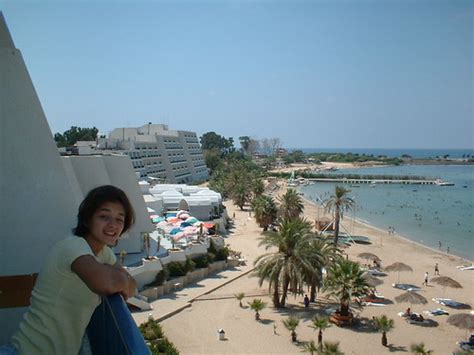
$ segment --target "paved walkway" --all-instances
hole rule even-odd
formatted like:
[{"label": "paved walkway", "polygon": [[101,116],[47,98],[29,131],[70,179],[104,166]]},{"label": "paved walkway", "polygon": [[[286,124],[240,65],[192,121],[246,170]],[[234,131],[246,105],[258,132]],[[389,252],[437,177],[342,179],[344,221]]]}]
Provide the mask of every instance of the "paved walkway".
[{"label": "paved walkway", "polygon": [[149,311],[137,312],[132,313],[133,318],[138,325],[146,321],[151,316],[156,320],[161,321],[170,317],[178,313],[184,309],[192,306],[192,302],[196,299],[204,295],[208,294],[225,285],[249,273],[254,269],[250,262],[246,265],[220,271],[201,280],[194,283],[189,284],[184,287],[173,292],[162,296],[151,303],[153,309]]}]

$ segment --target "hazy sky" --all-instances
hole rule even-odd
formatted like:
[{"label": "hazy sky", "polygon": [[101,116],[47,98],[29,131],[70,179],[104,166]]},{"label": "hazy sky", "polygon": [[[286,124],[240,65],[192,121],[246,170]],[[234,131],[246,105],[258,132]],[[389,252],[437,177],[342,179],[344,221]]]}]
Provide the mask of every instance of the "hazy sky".
[{"label": "hazy sky", "polygon": [[473,74],[474,0],[389,1],[385,0],[363,1],[139,1],[39,1],[0,0],[0,5],[17,48],[21,50],[53,133],[62,132],[74,125],[82,127],[96,126],[104,134],[117,127],[140,126],[148,122],[168,124],[171,129],[196,131],[199,135],[212,130],[227,137],[246,135],[259,139],[279,137],[285,147],[412,148],[474,148],[473,113]]}]

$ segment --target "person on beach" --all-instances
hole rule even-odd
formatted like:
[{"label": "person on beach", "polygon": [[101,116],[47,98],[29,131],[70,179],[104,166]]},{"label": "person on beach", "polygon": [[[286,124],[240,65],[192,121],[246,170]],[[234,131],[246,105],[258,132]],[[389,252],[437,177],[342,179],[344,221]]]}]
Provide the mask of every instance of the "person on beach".
[{"label": "person on beach", "polygon": [[438,242],[439,250],[441,250],[442,245],[441,241]]},{"label": "person on beach", "polygon": [[310,304],[310,301],[307,294],[305,294],[304,299],[304,304],[305,308],[308,308]]},{"label": "person on beach", "polygon": [[429,273],[427,272],[425,272],[423,285],[428,285],[428,281]]},{"label": "person on beach", "polygon": [[79,206],[77,225],[73,230],[73,234],[58,242],[52,249],[39,274],[31,296],[30,305],[22,320],[18,331],[13,335],[11,343],[5,346],[0,346],[0,354],[46,354],[77,355],[81,348],[83,341],[87,342],[85,332],[94,311],[101,301],[101,296],[119,293],[126,299],[134,295],[136,290],[136,282],[131,275],[116,262],[116,258],[109,246],[115,246],[121,235],[130,229],[134,222],[134,210],[125,193],[114,186],[108,185],[92,189]]},{"label": "person on beach", "polygon": [[408,307],[405,313],[405,316],[410,316],[411,314],[411,309],[412,308]]},{"label": "person on beach", "polygon": [[438,263],[436,263],[435,266],[434,270],[434,274],[435,276],[439,276],[440,274],[439,275],[439,270]]}]

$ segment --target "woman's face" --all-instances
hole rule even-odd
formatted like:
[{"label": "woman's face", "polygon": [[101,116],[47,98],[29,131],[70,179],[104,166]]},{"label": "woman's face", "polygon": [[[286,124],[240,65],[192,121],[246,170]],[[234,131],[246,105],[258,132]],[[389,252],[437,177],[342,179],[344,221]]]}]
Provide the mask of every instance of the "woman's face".
[{"label": "woman's face", "polygon": [[123,231],[125,218],[125,211],[123,207],[120,203],[110,202],[106,202],[98,208],[92,217],[89,226],[89,232],[86,238],[94,251],[97,252],[101,250],[105,245],[114,246]]}]

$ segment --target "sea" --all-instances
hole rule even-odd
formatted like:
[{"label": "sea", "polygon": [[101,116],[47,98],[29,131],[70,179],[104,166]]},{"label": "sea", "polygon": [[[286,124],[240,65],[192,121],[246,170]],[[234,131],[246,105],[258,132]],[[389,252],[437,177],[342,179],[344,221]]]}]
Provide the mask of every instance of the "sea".
[{"label": "sea", "polygon": [[[356,201],[356,207],[353,211],[347,212],[346,216],[357,219],[387,231],[389,226],[393,227],[396,233],[406,238],[431,248],[445,252],[458,256],[474,262],[474,165],[401,165],[399,166],[373,167],[338,170],[337,174],[346,173],[384,175],[402,175],[425,176],[431,178],[437,178],[454,183],[454,186],[382,184],[360,184],[354,185],[344,184],[350,191],[349,195]],[[335,183],[316,183],[300,187],[306,198],[316,203],[326,200],[334,191]],[[398,150],[413,157],[435,157],[440,154],[433,155],[426,151],[421,152],[412,150]],[[464,154],[473,154],[474,150],[466,149],[457,157],[452,150],[442,150],[442,155],[450,154],[450,158],[460,157]],[[373,150],[365,150],[357,153],[373,154]],[[355,149],[344,151],[356,153]]]}]

